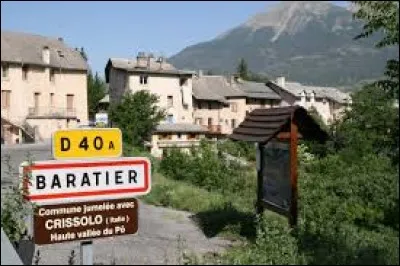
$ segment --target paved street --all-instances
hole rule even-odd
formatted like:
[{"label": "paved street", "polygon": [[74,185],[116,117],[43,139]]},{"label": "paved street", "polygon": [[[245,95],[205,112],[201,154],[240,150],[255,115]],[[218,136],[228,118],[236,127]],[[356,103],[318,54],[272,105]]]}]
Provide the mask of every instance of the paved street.
[{"label": "paved street", "polygon": [[[133,236],[125,236],[114,238],[94,239],[94,264],[101,264],[177,264],[181,263],[182,255],[184,251],[196,252],[197,253],[216,252],[220,251],[225,247],[231,244],[230,242],[216,237],[208,239],[190,218],[192,214],[187,212],[173,210],[165,208],[147,205],[140,201],[139,206],[139,230],[137,235]],[[1,152],[1,175],[2,187],[12,185],[17,180],[8,176],[3,166],[7,166],[3,159],[8,155],[11,155],[11,164],[15,170],[15,174],[18,170],[18,166],[26,157],[27,150],[29,150],[34,160],[46,160],[51,158],[50,144],[35,144],[31,146],[22,145],[14,146],[8,148],[2,147]],[[40,250],[40,259],[39,264],[54,264],[59,265],[68,263],[68,259],[73,249],[76,255],[75,260],[75,264],[79,264],[79,242],[67,242],[65,243],[52,245],[40,246],[35,247],[36,251]]]}]

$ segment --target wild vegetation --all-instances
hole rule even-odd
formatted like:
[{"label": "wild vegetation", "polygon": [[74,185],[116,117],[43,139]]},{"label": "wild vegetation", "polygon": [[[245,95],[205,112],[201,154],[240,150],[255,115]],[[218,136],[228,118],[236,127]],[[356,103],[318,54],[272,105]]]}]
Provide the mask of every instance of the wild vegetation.
[{"label": "wild vegetation", "polygon": [[119,102],[110,106],[109,111],[110,120],[112,121],[113,127],[117,127],[121,129],[123,136],[123,140],[126,144],[138,147],[143,147],[144,142],[150,138],[151,133],[159,122],[165,118],[165,111],[160,109],[157,105],[159,99],[156,95],[144,90],[140,90],[134,93],[130,92],[125,93]]},{"label": "wild vegetation", "polygon": [[[267,212],[258,218],[254,214],[254,202],[256,194],[256,175],[253,169],[233,164],[222,155],[226,153],[231,153],[238,157],[238,151],[243,149],[240,144],[228,141],[219,147],[204,143],[198,150],[185,155],[176,150],[169,152],[160,164],[159,171],[163,176],[156,176],[152,193],[146,200],[168,206],[190,210],[196,213],[197,221],[208,236],[227,233],[231,236],[243,240],[242,245],[228,250],[225,254],[201,261],[223,264],[397,264],[399,260],[399,165],[399,115],[396,103],[398,92],[398,66],[389,61],[385,79],[365,86],[354,94],[352,107],[345,112],[342,120],[325,129],[331,133],[331,139],[324,145],[316,145],[312,143],[302,143],[299,148],[299,225],[295,228],[289,228],[286,218]],[[398,37],[394,33],[398,28],[398,19],[390,14],[398,14],[398,5],[385,2],[356,2],[360,8],[356,16],[365,19],[367,36],[378,30],[383,30],[391,41],[383,41],[384,44],[398,45]],[[251,153],[250,147],[246,152]],[[249,160],[255,159],[245,156]],[[367,14],[373,12],[373,16]]]}]

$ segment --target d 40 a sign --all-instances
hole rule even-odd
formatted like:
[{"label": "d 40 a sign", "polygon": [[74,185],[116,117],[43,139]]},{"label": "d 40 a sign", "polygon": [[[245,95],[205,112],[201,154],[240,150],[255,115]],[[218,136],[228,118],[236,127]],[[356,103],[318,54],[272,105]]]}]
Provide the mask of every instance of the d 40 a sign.
[{"label": "d 40 a sign", "polygon": [[53,155],[54,159],[98,158],[115,157],[119,157],[122,153],[122,135],[120,130],[116,128],[104,128],[102,129],[96,128],[94,129],[78,129],[60,130],[55,132],[52,139]]}]

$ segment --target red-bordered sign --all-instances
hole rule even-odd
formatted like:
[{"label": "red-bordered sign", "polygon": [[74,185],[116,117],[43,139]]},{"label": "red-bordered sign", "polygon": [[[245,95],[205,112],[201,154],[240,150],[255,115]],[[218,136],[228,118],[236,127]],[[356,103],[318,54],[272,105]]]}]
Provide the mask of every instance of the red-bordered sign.
[{"label": "red-bordered sign", "polygon": [[133,197],[149,193],[151,188],[151,174],[150,163],[148,159],[143,157],[124,157],[122,158],[97,160],[61,161],[39,161],[27,166],[26,163],[22,164],[20,170],[24,177],[23,185],[26,199],[32,202],[37,202],[43,204],[50,204],[64,202],[88,201],[93,200]]}]

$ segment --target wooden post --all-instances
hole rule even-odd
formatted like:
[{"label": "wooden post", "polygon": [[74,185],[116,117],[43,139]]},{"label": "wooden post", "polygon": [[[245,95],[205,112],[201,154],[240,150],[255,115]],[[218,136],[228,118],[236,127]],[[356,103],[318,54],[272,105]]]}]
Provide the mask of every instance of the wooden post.
[{"label": "wooden post", "polygon": [[263,179],[264,159],[264,154],[263,156],[264,147],[265,146],[260,143],[258,143],[257,151],[259,154],[259,166],[257,176],[257,195],[256,212],[257,214],[261,214],[263,212],[264,208],[262,201],[263,187]]},{"label": "wooden post", "polygon": [[297,155],[298,133],[298,129],[296,124],[294,124],[293,120],[291,120],[290,141],[290,167],[291,189],[291,196],[290,215],[289,222],[292,227],[295,227],[297,224],[297,201],[298,197],[297,184],[297,179],[298,175],[297,170]]}]

